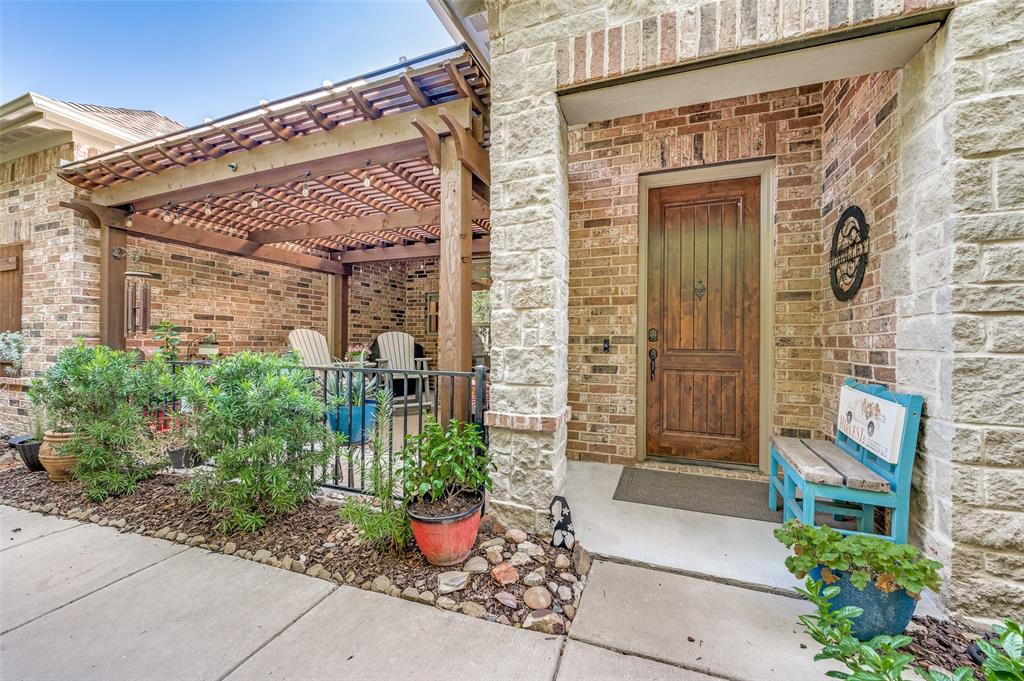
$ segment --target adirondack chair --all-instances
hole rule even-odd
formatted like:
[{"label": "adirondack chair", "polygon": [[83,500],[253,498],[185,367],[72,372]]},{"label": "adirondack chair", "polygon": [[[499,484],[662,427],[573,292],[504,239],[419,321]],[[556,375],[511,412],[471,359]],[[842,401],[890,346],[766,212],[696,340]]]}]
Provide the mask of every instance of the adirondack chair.
[{"label": "adirondack chair", "polygon": [[[402,332],[393,331],[379,334],[373,343],[374,355],[384,368],[399,371],[424,371],[428,369],[429,359],[424,357],[415,357],[415,341],[412,335]],[[417,376],[404,377],[400,374],[392,374],[394,386],[394,395],[399,396],[405,396],[407,400],[421,391],[419,385],[421,378]],[[425,380],[422,387],[423,399],[429,401],[429,380]]]},{"label": "adirondack chair", "polygon": [[289,347],[298,354],[306,366],[315,367],[324,367],[336,365],[339,360],[332,358],[326,338],[323,334],[311,329],[295,329],[288,334]]},{"label": "adirondack chair", "polygon": [[[769,508],[777,511],[778,497],[782,497],[784,521],[796,517],[806,524],[814,524],[816,511],[857,518],[857,530],[838,529],[845,534],[862,534],[881,537],[897,543],[906,543],[908,538],[911,479],[923,401],[922,396],[890,392],[881,386],[864,384],[847,378],[841,390],[839,415],[835,443],[822,440],[772,436],[770,449]],[[892,509],[891,533],[887,535],[874,533],[874,510],[877,506]],[[801,499],[797,500],[796,489],[801,491]]]}]

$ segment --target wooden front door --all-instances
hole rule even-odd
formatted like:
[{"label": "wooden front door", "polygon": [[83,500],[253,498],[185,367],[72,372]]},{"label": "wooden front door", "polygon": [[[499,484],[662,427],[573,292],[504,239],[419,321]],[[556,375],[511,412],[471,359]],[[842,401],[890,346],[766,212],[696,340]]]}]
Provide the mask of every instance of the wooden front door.
[{"label": "wooden front door", "polygon": [[648,231],[648,292],[645,379],[647,383],[646,446],[649,454],[742,464],[758,464],[759,393],[759,291],[760,177],[650,189]]}]

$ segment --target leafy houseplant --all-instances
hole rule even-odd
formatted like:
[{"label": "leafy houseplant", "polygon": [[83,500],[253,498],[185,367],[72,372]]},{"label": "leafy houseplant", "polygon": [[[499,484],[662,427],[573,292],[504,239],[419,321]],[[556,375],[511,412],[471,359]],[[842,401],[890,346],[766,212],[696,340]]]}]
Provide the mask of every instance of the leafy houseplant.
[{"label": "leafy houseplant", "polygon": [[158,351],[169,361],[177,361],[179,357],[178,351],[178,347],[180,343],[180,329],[169,320],[162,320],[152,327],[153,332],[153,340],[159,344]]},{"label": "leafy houseplant", "polygon": [[901,634],[912,616],[921,592],[926,588],[938,589],[940,563],[921,557],[917,548],[906,544],[896,544],[877,537],[857,535],[845,536],[833,528],[808,526],[792,519],[774,532],[776,538],[795,554],[786,558],[785,565],[799,580],[808,575],[829,585],[841,587],[834,597],[833,607],[857,606],[866,612],[854,624],[853,635],[863,641],[882,633],[893,635]]},{"label": "leafy houseplant", "polygon": [[21,332],[12,332],[0,332],[0,364],[7,365],[2,368],[7,375],[16,376],[21,370],[23,358],[25,350],[24,338]]},{"label": "leafy houseplant", "polygon": [[388,455],[392,434],[393,397],[390,392],[380,388],[373,396],[378,406],[379,417],[371,432],[370,470],[361,470],[368,499],[350,497],[339,511],[340,517],[358,527],[363,542],[388,550],[401,551],[411,542],[412,534],[408,518],[403,504],[395,498],[402,470],[393,465]]},{"label": "leafy houseplant", "polygon": [[[822,646],[822,651],[814,656],[815,660],[836,660],[849,671],[829,671],[826,676],[853,681],[904,681],[907,669],[911,668],[925,681],[972,681],[975,677],[971,668],[959,667],[950,676],[940,671],[912,667],[914,656],[900,650],[911,642],[911,638],[904,635],[879,635],[864,643],[852,635],[855,621],[864,613],[860,607],[848,606],[837,609],[833,608],[833,600],[841,589],[836,586],[826,586],[822,581],[807,577],[804,587],[796,590],[817,607],[816,612],[799,618],[808,634]],[[1020,624],[1006,619],[1003,624],[993,627],[1000,639],[993,644],[980,638],[977,642],[985,657],[981,668],[986,681],[1024,681],[1024,640]]]},{"label": "leafy houseplant", "polygon": [[349,362],[358,362],[362,366],[369,357],[369,351],[364,344],[350,344],[347,349],[345,357],[345,360]]},{"label": "leafy houseplant", "polygon": [[268,353],[243,352],[216,359],[208,366],[189,366],[179,373],[180,393],[190,406],[195,431],[194,444],[203,460],[214,459],[214,468],[198,472],[184,484],[193,501],[206,504],[211,511],[224,513],[220,526],[223,531],[238,529],[254,532],[266,523],[268,516],[291,512],[315,493],[317,488],[313,473],[322,472],[339,447],[339,438],[331,433],[323,423],[325,408],[312,375],[293,355],[280,356]]},{"label": "leafy houseplant", "polygon": [[413,532],[418,546],[428,561],[434,565],[447,566],[462,562],[472,550],[479,525],[484,492],[492,488],[491,471],[494,467],[477,426],[452,419],[445,427],[431,417],[418,435],[410,436],[402,451],[403,485]]}]

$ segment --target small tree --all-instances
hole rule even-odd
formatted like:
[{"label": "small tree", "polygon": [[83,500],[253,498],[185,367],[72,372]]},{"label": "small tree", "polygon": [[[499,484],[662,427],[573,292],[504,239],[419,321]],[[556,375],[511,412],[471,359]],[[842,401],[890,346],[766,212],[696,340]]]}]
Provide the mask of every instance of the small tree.
[{"label": "small tree", "polygon": [[225,532],[236,528],[253,532],[264,525],[268,516],[290,512],[317,491],[314,473],[323,472],[340,444],[339,436],[332,434],[323,423],[325,408],[312,373],[304,368],[294,356],[244,352],[215,360],[209,367],[190,366],[179,374],[180,391],[193,413],[194,443],[203,459],[213,458],[214,469],[199,472],[185,484],[194,502],[206,503],[211,510],[225,513],[220,527]]},{"label": "small tree", "polygon": [[170,320],[162,320],[152,327],[153,332],[153,340],[159,344],[158,352],[164,356],[169,361],[176,361],[179,359],[178,348],[180,341],[180,330]]}]

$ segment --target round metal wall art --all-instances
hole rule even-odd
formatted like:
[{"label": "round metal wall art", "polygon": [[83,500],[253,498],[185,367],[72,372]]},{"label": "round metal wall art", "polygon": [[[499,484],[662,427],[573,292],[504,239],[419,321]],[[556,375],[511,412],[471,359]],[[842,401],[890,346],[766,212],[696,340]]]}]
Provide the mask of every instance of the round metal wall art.
[{"label": "round metal wall art", "polygon": [[857,206],[850,206],[843,213],[837,222],[832,240],[829,263],[830,284],[836,299],[845,301],[852,299],[861,287],[867,266],[870,242],[869,235],[869,226],[861,209]]}]

